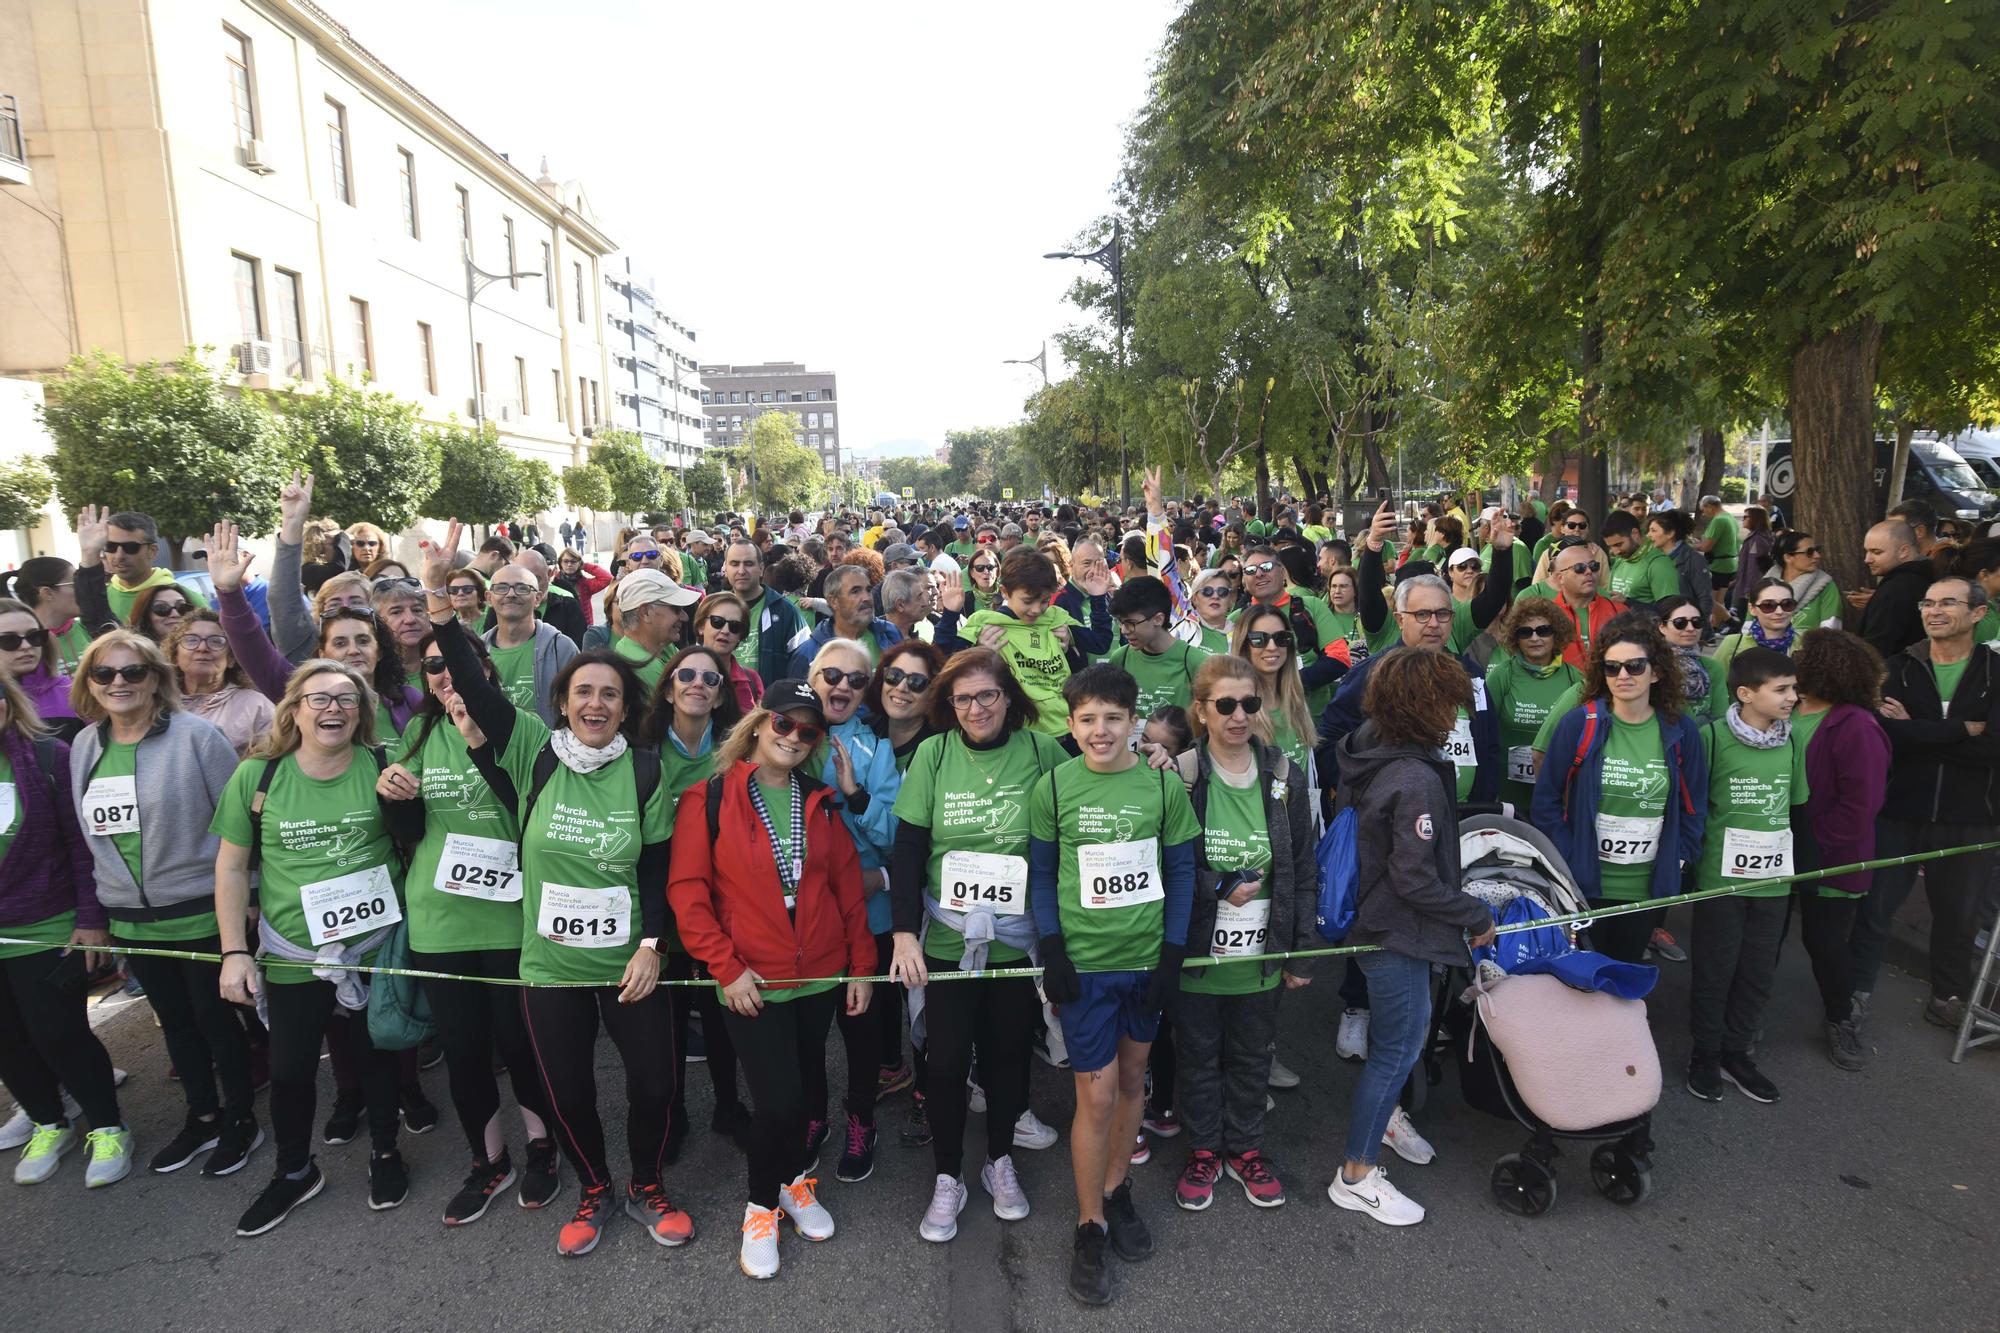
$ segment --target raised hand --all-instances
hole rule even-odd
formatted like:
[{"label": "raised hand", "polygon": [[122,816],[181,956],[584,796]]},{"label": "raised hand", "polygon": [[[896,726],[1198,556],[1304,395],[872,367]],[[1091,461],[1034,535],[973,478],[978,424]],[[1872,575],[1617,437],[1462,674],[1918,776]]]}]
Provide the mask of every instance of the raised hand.
[{"label": "raised hand", "polygon": [[1385,542],[1393,535],[1397,527],[1397,521],[1391,501],[1384,500],[1378,508],[1370,523],[1365,539],[1369,549],[1378,552],[1382,550]]},{"label": "raised hand", "polygon": [[963,569],[947,572],[941,571],[935,574],[938,602],[941,610],[955,614],[963,613],[966,603],[966,580]]},{"label": "raised hand", "polygon": [[383,769],[378,778],[376,789],[378,797],[398,801],[412,799],[421,792],[416,777],[404,765],[392,763]]},{"label": "raised hand", "polygon": [[1164,467],[1156,466],[1143,470],[1143,492],[1148,514],[1158,515],[1164,512],[1162,479]]},{"label": "raised hand", "polygon": [[420,542],[423,562],[422,577],[423,587],[427,589],[444,589],[452,569],[452,561],[463,535],[463,524],[454,518],[449,520],[445,537],[440,544],[426,539]]},{"label": "raised hand", "polygon": [[834,766],[836,782],[844,794],[852,796],[859,788],[852,759],[842,741],[837,736],[828,736]]},{"label": "raised hand", "polygon": [[1111,575],[1108,565],[1101,561],[1093,561],[1077,575],[1076,583],[1088,596],[1095,597],[1107,595],[1111,585]]},{"label": "raised hand", "polygon": [[240,591],[244,584],[247,570],[255,558],[254,552],[244,551],[240,546],[238,525],[227,520],[216,523],[207,540],[207,563],[217,594]]},{"label": "raised hand", "polygon": [[309,514],[313,490],[313,478],[309,471],[294,469],[290,479],[280,491],[281,515],[280,540],[294,545],[302,541],[304,524]]},{"label": "raised hand", "polygon": [[80,508],[76,524],[76,534],[80,549],[80,564],[85,567],[94,567],[100,564],[108,536],[107,507],[86,504]]}]

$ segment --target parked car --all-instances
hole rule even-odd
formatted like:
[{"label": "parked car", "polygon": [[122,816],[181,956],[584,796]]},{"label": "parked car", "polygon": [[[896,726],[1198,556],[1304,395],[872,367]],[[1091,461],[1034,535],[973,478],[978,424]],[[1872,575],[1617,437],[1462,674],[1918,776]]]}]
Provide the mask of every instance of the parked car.
[{"label": "parked car", "polygon": [[[1874,482],[1877,512],[1885,512],[1893,503],[1916,498],[1930,503],[1941,516],[1971,520],[2000,514],[2000,489],[1988,485],[1970,464],[1949,445],[1933,440],[1912,440],[1902,494],[1892,503],[1887,494],[1894,442],[1878,438],[1875,442]],[[1771,441],[1765,457],[1765,487],[1788,511],[1797,485],[1790,438]]]}]

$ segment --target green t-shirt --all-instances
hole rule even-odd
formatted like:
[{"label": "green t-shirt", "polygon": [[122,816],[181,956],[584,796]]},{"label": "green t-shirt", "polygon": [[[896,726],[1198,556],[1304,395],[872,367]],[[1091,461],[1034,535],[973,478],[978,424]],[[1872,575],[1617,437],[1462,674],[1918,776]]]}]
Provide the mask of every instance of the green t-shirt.
[{"label": "green t-shirt", "polygon": [[[1272,951],[1273,944],[1268,935],[1268,906],[1258,910],[1256,903],[1269,903],[1272,854],[1260,787],[1254,769],[1248,774],[1249,786],[1237,787],[1218,770],[1212,770],[1202,831],[1204,860],[1212,867],[1228,871],[1262,871],[1262,886],[1252,903],[1240,910],[1218,902],[1219,928],[1230,930],[1234,941],[1241,941],[1239,932],[1258,928],[1255,915],[1234,925],[1227,918],[1230,913],[1263,911],[1264,939],[1254,952],[1260,955]],[[1263,963],[1235,962],[1191,970],[1183,975],[1183,990],[1214,995],[1242,995],[1274,989],[1282,980],[1278,971],[1266,976]]]},{"label": "green t-shirt", "polygon": [[743,637],[733,651],[733,655],[737,662],[747,670],[755,672],[759,670],[760,623],[765,597],[769,594],[761,591],[758,596],[748,604],[746,615],[746,627]]},{"label": "green t-shirt", "polygon": [[978,553],[979,547],[976,541],[966,540],[964,541],[955,541],[947,545],[945,550],[962,564],[968,563]]},{"label": "green t-shirt", "polygon": [[[226,786],[209,830],[239,848],[253,845],[250,806],[265,767],[275,764],[262,813],[261,861],[257,877],[257,903],[264,918],[284,940],[302,949],[313,949],[301,895],[307,887],[381,868],[400,902],[402,872],[374,789],[380,773],[369,754],[357,748],[343,773],[328,779],[311,778],[299,768],[296,752],[272,760],[252,759],[240,764]],[[373,933],[373,923],[344,911],[337,916],[342,940]],[[295,966],[269,969],[266,978],[281,985],[313,981],[311,971]]]},{"label": "green t-shirt", "polygon": [[82,653],[93,639],[80,617],[72,619],[66,627],[54,633],[63,672],[74,675]]},{"label": "green t-shirt", "polygon": [[[1791,806],[1804,804],[1808,797],[1804,746],[1789,738],[1785,744],[1769,749],[1757,749],[1738,740],[1725,719],[1706,722],[1701,731],[1709,765],[1708,813],[1703,850],[1697,869],[1697,888],[1711,889],[1794,873],[1796,866],[1792,855]],[[1744,896],[1772,898],[1790,893],[1789,884],[1751,890]]]},{"label": "green t-shirt", "polygon": [[681,582],[686,586],[700,590],[706,588],[710,574],[705,562],[699,557],[687,551],[680,551],[678,556],[682,572]]},{"label": "green t-shirt", "polygon": [[[126,921],[111,913],[111,930],[118,939],[139,943],[184,941],[209,938],[219,933],[215,911],[208,911],[156,921]],[[136,777],[136,743],[108,742],[89,780]],[[140,832],[135,828],[132,832],[111,835],[112,841],[136,883],[143,887]]]},{"label": "green t-shirt", "polygon": [[1726,512],[1719,512],[1710,521],[1702,539],[1713,543],[1707,555],[1707,562],[1712,573],[1720,575],[1736,573],[1738,565],[1737,558],[1741,542],[1740,528],[1737,519]]},{"label": "green t-shirt", "polygon": [[532,711],[537,708],[534,674],[534,639],[530,639],[512,648],[491,647],[489,652],[499,678],[500,685],[513,707]]},{"label": "green t-shirt", "polygon": [[[670,727],[660,746],[662,790],[668,793],[670,805],[677,805],[679,797],[691,786],[704,782],[714,773],[715,751],[713,720],[707,725],[693,755],[687,752],[677,736]],[[730,688],[726,681],[722,688]]]},{"label": "green t-shirt", "polygon": [[1037,731],[1059,736],[1067,733],[1068,709],[1061,692],[1071,670],[1063,646],[1054,631],[1079,623],[1062,607],[1052,605],[1031,625],[1002,610],[979,610],[964,619],[962,635],[969,642],[976,642],[983,628],[998,625],[1007,632],[997,649],[1026,694],[1038,707]]},{"label": "green t-shirt", "polygon": [[1941,701],[1944,706],[1944,716],[1949,719],[1951,703],[1970,657],[1948,664],[1939,663],[1933,659],[1930,664],[1936,687]]},{"label": "green t-shirt", "polygon": [[[1511,542],[1508,549],[1512,552],[1510,582],[1517,584],[1531,577],[1533,569],[1533,558],[1528,545],[1517,540]],[[1495,552],[1498,548],[1489,542],[1480,550],[1480,567],[1491,576]]]},{"label": "green t-shirt", "polygon": [[[1829,579],[1809,600],[1800,606],[1794,617],[1794,625],[1801,632],[1824,625],[1827,621],[1843,619],[1845,613],[1844,604],[1837,585]],[[1996,617],[1989,613],[1980,624],[1991,626]]]},{"label": "green t-shirt", "polygon": [[1974,625],[1972,639],[1975,646],[1991,642],[2000,637],[2000,614],[1990,608]]},{"label": "green t-shirt", "polygon": [[1652,862],[1659,856],[1674,854],[1662,842],[1663,833],[1655,832],[1652,839],[1653,854],[1636,863],[1624,864],[1606,859],[1645,841],[1645,830],[1606,821],[1663,821],[1671,783],[1657,718],[1631,724],[1617,718],[1606,704],[1599,723],[1609,722],[1599,797],[1600,896],[1611,901],[1641,901],[1651,897]]},{"label": "green t-shirt", "polygon": [[[945,859],[951,852],[1020,857],[1019,872],[1025,887],[1028,830],[1027,795],[1041,775],[1068,759],[1058,745],[1022,728],[994,749],[972,750],[957,731],[928,738],[916,748],[895,801],[894,813],[901,822],[930,830],[930,850],[925,891],[934,900],[944,902]],[[926,926],[925,951],[931,957],[955,962],[963,955],[964,941],[960,932],[934,919]],[[1018,962],[1025,956],[1021,951],[996,942],[989,947],[989,962],[995,966]],[[1015,906],[1020,912],[1029,910],[1024,892]]]},{"label": "green t-shirt", "polygon": [[504,807],[472,762],[463,738],[453,724],[440,719],[415,753],[408,750],[423,733],[424,722],[416,721],[395,760],[417,777],[424,805],[425,830],[413,853],[405,885],[411,948],[425,952],[519,949],[523,939],[521,896],[524,888],[517,858],[518,831],[514,811]]},{"label": "green t-shirt", "polygon": [[1678,570],[1670,559],[1648,544],[1641,542],[1636,555],[1611,557],[1608,575],[1608,590],[1611,595],[1629,602],[1635,601],[1656,603],[1678,595],[1680,587]]},{"label": "green t-shirt", "polygon": [[[633,765],[629,752],[601,769],[581,775],[560,762],[540,795],[522,841],[524,881],[521,978],[532,983],[571,981],[600,985],[616,985],[644,933],[637,883],[638,860],[645,844],[667,842],[672,834],[672,799],[664,780],[643,812],[639,811]],[[500,761],[524,806],[532,787],[535,761],[551,732],[535,714],[517,710],[514,729]],[[566,890],[549,908],[550,923],[565,922],[578,945],[560,943],[543,932],[543,905],[553,887]],[[616,942],[592,945],[597,937]]]},{"label": "green t-shirt", "polygon": [[[772,786],[755,781],[779,843],[789,843],[792,828],[789,785]],[[840,984],[837,979],[828,978],[807,982],[794,986],[765,989],[761,991],[765,1003],[784,1002],[825,992]],[[810,857],[809,830],[805,847],[806,856]],[[722,994],[719,982],[716,994]]]},{"label": "green t-shirt", "polygon": [[[99,761],[88,776],[90,783],[102,779],[136,778],[136,743],[107,741]],[[111,835],[113,843],[136,883],[144,889],[139,829],[135,826],[132,832]],[[86,829],[90,825],[86,814]]]},{"label": "green t-shirt", "polygon": [[[613,646],[613,651],[632,665],[644,684],[648,702],[657,691],[660,680],[664,673],[666,662],[664,658],[650,651],[631,638],[620,638]],[[517,708],[534,706],[531,701],[528,705],[516,704]]]},{"label": "green t-shirt", "polygon": [[[154,568],[140,583],[127,585],[118,577],[108,575],[105,589],[107,603],[120,626],[129,626],[133,605],[141,593],[152,588],[174,586],[178,582],[168,569]],[[181,583],[180,589],[196,608],[207,608],[209,604],[195,588]]]},{"label": "green t-shirt", "polygon": [[1230,651],[1230,631],[1220,630],[1199,623],[1199,641],[1198,646],[1210,655],[1227,655]]},{"label": "green t-shirt", "polygon": [[[1156,967],[1163,938],[1164,894],[1163,849],[1193,840],[1200,832],[1183,783],[1136,761],[1116,773],[1095,773],[1080,756],[1064,763],[1034,785],[1029,802],[1029,833],[1034,838],[1059,844],[1057,895],[1059,919],[1069,958],[1079,971],[1144,971]],[[1080,866],[1087,859],[1095,864],[1087,880]],[[1153,843],[1150,863],[1146,863],[1147,842]]]},{"label": "green t-shirt", "polygon": [[1504,752],[1506,768],[1502,784],[1502,797],[1524,812],[1531,806],[1535,767],[1532,758],[1539,732],[1554,714],[1556,703],[1579,686],[1582,677],[1574,668],[1559,660],[1539,671],[1509,652],[1496,653],[1484,676],[1490,704],[1496,712],[1500,744]]},{"label": "green t-shirt", "polygon": [[399,745],[400,735],[387,701],[379,697],[376,713],[377,744],[388,749],[392,754]]},{"label": "green t-shirt", "polygon": [[1210,655],[1202,648],[1182,642],[1176,642],[1155,656],[1128,644],[1115,649],[1107,656],[1106,661],[1129,672],[1138,684],[1138,699],[1134,724],[1136,728],[1161,707],[1172,705],[1186,709],[1192,701],[1192,682],[1201,662]]}]

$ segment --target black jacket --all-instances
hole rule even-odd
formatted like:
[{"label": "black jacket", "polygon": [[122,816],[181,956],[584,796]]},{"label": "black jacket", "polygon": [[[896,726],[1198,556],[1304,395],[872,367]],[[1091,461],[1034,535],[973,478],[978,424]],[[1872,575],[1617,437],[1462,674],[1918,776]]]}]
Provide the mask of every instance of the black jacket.
[{"label": "black jacket", "polygon": [[1886,661],[1905,648],[1926,641],[1917,605],[1936,576],[1931,560],[1919,558],[1894,568],[1878,582],[1872,598],[1860,613],[1855,632],[1874,647]]},{"label": "black jacket", "polygon": [[[1880,719],[1892,745],[1892,764],[1882,816],[1898,819],[1973,825],[2000,823],[2000,655],[1987,645],[1975,645],[1946,711],[1931,666],[1930,642],[1925,639],[1889,659],[1884,696],[1901,702],[1910,720]],[[1983,735],[1968,735],[1965,722],[1984,722]]]}]

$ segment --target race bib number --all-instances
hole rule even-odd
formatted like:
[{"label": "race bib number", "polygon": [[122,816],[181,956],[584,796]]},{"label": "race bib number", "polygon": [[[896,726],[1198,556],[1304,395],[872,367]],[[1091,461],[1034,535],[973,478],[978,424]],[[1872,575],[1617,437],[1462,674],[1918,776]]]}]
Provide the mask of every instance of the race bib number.
[{"label": "race bib number", "polygon": [[1461,716],[1456,722],[1443,747],[1442,752],[1444,758],[1458,768],[1476,767],[1476,753],[1470,720]]},{"label": "race bib number", "polygon": [[447,835],[434,878],[434,888],[442,893],[497,902],[517,902],[523,899],[522,878],[518,864],[516,846],[512,841],[453,833]]},{"label": "race bib number", "polygon": [[1134,841],[1080,846],[1077,850],[1082,907],[1092,910],[1119,909],[1164,900],[1164,892],[1156,837]]},{"label": "race bib number", "polygon": [[1657,858],[1664,822],[1663,817],[1646,818],[1617,816],[1600,813],[1597,818],[1598,849],[1601,862],[1616,865],[1649,864]]},{"label": "race bib number", "polygon": [[1211,955],[1215,957],[1259,956],[1265,952],[1271,902],[1270,898],[1261,898],[1239,907],[1224,899],[1218,901],[1215,927],[1211,944]]},{"label": "race bib number", "polygon": [[573,948],[610,948],[627,944],[631,938],[630,892],[622,886],[602,889],[581,888],[550,883],[543,886],[536,932],[553,942]]},{"label": "race bib number", "polygon": [[388,867],[377,866],[300,887],[300,901],[307,923],[309,942],[316,948],[350,937],[370,934],[403,919]]},{"label": "race bib number", "polygon": [[1729,828],[1725,830],[1722,871],[1725,878],[1756,879],[1790,876],[1792,872],[1792,831],[1788,829],[1773,831],[1757,831]]},{"label": "race bib number", "polygon": [[1022,915],[1026,906],[1027,864],[1025,857],[960,851],[945,853],[941,867],[940,901],[944,909],[961,913],[984,907],[1001,916]]},{"label": "race bib number", "polygon": [[109,836],[139,832],[139,827],[134,776],[95,778],[86,789],[80,811],[86,831],[94,836]]},{"label": "race bib number", "polygon": [[1532,746],[1518,746],[1508,749],[1508,776],[1511,781],[1531,785],[1536,781],[1537,771]]}]

